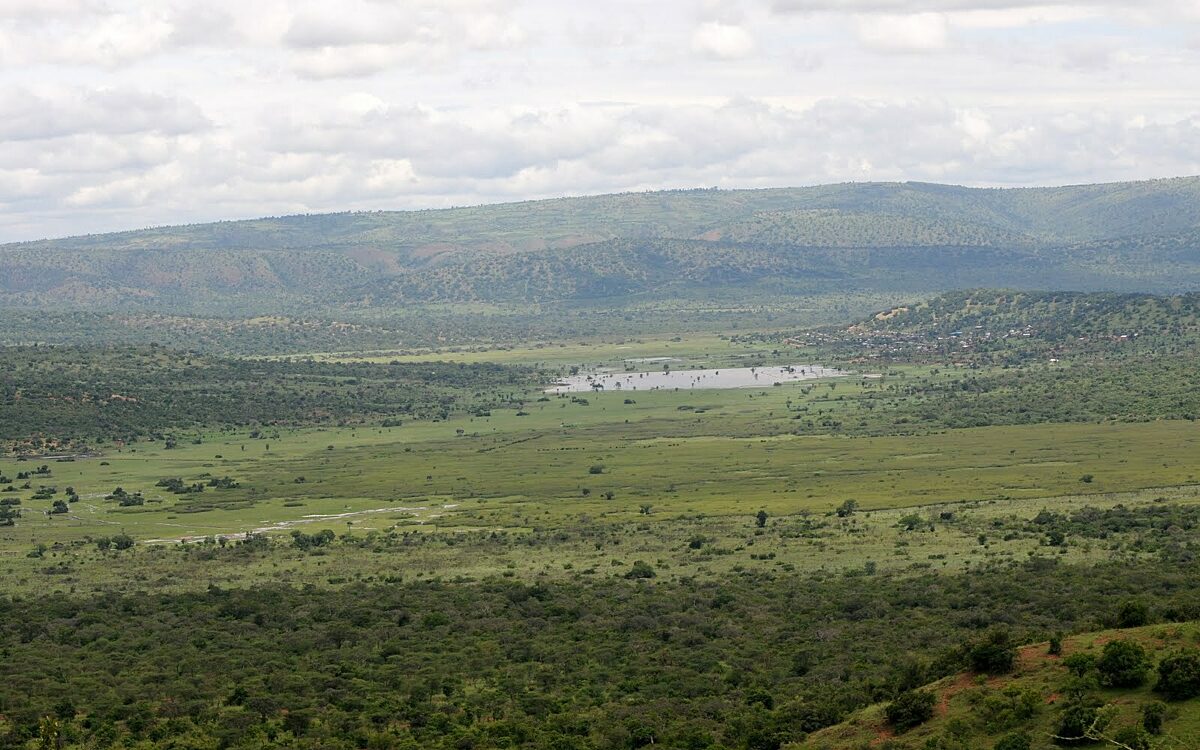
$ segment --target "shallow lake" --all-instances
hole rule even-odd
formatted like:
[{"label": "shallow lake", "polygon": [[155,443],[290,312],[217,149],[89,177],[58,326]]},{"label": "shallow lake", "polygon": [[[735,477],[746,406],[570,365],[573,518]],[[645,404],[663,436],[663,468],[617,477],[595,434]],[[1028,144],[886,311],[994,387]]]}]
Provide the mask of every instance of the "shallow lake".
[{"label": "shallow lake", "polygon": [[544,392],[549,393],[585,392],[597,390],[614,391],[640,391],[678,389],[725,389],[772,386],[777,383],[846,376],[847,372],[815,365],[791,365],[785,366],[658,371],[654,372],[624,372],[596,371],[563,378]]}]

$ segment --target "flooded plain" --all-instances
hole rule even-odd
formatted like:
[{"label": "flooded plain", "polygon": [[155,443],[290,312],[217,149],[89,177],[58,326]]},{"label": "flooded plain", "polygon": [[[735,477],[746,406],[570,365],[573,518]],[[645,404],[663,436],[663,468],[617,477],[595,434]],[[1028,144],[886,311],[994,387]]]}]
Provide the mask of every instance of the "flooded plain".
[{"label": "flooded plain", "polygon": [[599,370],[563,378],[544,391],[547,393],[564,393],[598,391],[633,391],[707,389],[727,389],[771,386],[788,382],[846,376],[848,372],[816,365],[805,364],[785,366],[672,370],[666,367],[663,371],[645,372],[620,372]]}]

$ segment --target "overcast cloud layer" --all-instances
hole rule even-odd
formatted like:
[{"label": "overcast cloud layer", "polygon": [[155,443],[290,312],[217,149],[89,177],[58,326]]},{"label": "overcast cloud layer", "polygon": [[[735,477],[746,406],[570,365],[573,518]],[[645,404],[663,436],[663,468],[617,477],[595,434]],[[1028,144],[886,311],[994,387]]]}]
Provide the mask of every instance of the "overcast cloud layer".
[{"label": "overcast cloud layer", "polygon": [[576,194],[693,186],[763,187],[855,180],[926,180],[978,185],[1058,184],[1200,174],[1200,0],[1070,1],[1062,0],[691,0],[564,2],[557,0],[340,0],[336,2],[197,0],[0,0],[0,241],[198,221],[320,211],[438,207]]}]

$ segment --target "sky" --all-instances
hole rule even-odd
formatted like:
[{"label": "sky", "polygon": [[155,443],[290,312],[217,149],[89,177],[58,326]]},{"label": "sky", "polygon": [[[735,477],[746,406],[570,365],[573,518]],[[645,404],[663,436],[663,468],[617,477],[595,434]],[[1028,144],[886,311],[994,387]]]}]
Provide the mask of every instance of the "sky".
[{"label": "sky", "polygon": [[573,195],[693,187],[749,188],[859,181],[926,181],[995,186],[1070,184],[1200,174],[1200,0],[1042,0],[587,0],[240,0],[0,0],[0,242],[192,222],[328,211],[433,208]]}]

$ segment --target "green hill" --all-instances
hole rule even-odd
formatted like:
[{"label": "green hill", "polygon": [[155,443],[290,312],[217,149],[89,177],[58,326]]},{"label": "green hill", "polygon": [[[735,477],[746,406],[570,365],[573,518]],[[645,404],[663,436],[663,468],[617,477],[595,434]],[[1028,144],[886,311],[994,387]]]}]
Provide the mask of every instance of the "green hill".
[{"label": "green hill", "polygon": [[1180,341],[1200,336],[1200,294],[1161,296],[1141,293],[1013,291],[979,289],[949,292],[917,303],[904,305],[879,312],[856,324],[857,329],[946,335],[978,327],[996,331],[1036,326],[1041,339],[1056,341],[1068,338],[1104,336],[1171,336]]},{"label": "green hill", "polygon": [[[813,733],[804,741],[788,746],[794,750],[840,750],[846,748],[930,749],[1037,750],[1068,746],[1135,748],[1191,748],[1200,746],[1200,697],[1185,699],[1163,692],[1156,668],[1165,660],[1185,653],[1199,657],[1200,625],[1193,622],[1104,631],[1063,638],[1061,655],[1050,655],[1047,642],[1019,648],[1012,673],[993,675],[966,672],[943,679],[915,691],[932,699],[932,717],[905,731],[888,718],[888,704],[878,704],[858,712],[840,724]],[[1111,686],[1122,674],[1102,668],[1120,662],[1112,656],[1105,657],[1106,645],[1121,643],[1137,644],[1145,654],[1140,685]],[[1073,742],[1061,739],[1080,736],[1068,730],[1067,715],[1073,712],[1083,715],[1090,739]],[[1160,729],[1144,718],[1147,713],[1163,712]],[[1108,646],[1109,653],[1136,654],[1138,650]]]},{"label": "green hill", "polygon": [[972,286],[1181,291],[1200,286],[1200,177],[1171,180],[1037,189],[978,189],[914,183],[873,183],[762,190],[695,190],[582,197],[444,210],[311,215],[140,230],[0,246],[0,304],[5,307],[247,314],[316,309],[339,310],[444,302],[545,303],[622,299],[644,295],[705,299],[716,292],[747,300],[761,296],[763,285],[787,296],[854,292],[923,293]]}]

